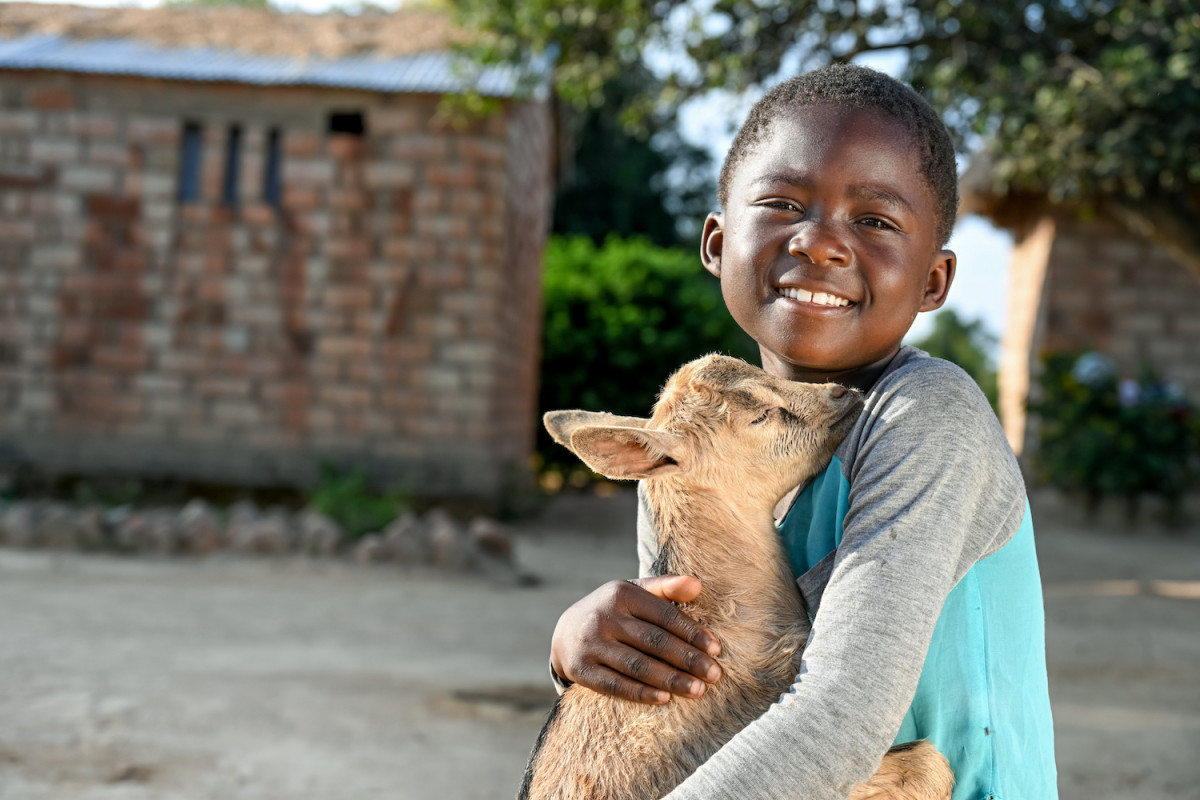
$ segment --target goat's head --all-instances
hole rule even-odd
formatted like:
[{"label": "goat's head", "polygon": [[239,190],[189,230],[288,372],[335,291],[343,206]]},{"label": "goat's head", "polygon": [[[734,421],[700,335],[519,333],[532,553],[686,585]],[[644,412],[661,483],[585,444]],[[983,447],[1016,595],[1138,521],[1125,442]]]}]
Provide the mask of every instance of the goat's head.
[{"label": "goat's head", "polygon": [[862,405],[860,394],[835,384],[807,384],[778,379],[742,360],[711,354],[683,366],[667,382],[650,419],[581,411],[547,412],[543,420],[551,435],[598,473],[614,479],[653,479],[676,476],[698,489],[718,492],[732,488],[770,504],[824,467],[857,418]]}]

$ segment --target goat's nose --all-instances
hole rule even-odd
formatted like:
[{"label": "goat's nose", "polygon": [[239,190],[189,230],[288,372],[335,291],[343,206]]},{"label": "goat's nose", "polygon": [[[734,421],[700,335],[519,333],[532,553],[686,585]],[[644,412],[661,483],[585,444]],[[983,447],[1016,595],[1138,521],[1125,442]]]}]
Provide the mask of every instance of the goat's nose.
[{"label": "goat's nose", "polygon": [[835,385],[831,392],[831,397],[835,399],[839,399],[846,395],[848,391],[846,387],[839,385]]}]

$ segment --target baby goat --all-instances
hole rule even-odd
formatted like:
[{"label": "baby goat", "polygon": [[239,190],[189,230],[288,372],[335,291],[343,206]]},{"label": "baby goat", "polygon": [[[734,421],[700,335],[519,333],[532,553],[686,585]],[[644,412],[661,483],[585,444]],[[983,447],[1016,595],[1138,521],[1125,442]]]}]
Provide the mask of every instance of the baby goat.
[{"label": "baby goat", "polygon": [[[685,365],[668,380],[650,420],[579,411],[548,412],[544,421],[550,433],[596,471],[613,479],[643,479],[645,498],[660,536],[657,564],[664,574],[689,574],[702,580],[702,594],[683,608],[721,641],[722,678],[697,699],[676,698],[658,707],[633,703],[573,686],[559,698],[534,746],[519,795],[520,800],[649,800],[664,796],[789,688],[797,672],[810,625],[771,516],[780,497],[824,468],[862,409],[859,395],[840,386],[793,383],[775,378],[739,359],[710,355]],[[857,788],[851,799],[938,800],[950,797],[953,777],[947,762],[930,743],[919,742],[892,749],[874,778]]]}]

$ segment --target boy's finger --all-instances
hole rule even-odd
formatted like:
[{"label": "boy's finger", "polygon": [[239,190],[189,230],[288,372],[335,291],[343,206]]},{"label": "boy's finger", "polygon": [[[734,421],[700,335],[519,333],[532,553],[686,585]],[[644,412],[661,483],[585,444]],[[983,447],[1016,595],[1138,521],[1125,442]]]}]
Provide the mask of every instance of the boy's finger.
[{"label": "boy's finger", "polygon": [[677,695],[697,696],[703,692],[703,682],[713,683],[721,677],[721,671],[714,659],[659,625],[634,620],[624,625],[622,632],[625,641],[632,649],[621,665],[611,664],[629,676]]},{"label": "boy's finger", "polygon": [[666,629],[687,643],[711,656],[719,656],[722,647],[716,637],[673,604],[693,600],[698,596],[701,584],[697,579],[689,576],[663,576],[661,577],[639,579],[631,582],[646,590],[648,594],[667,602],[653,602],[645,595],[631,601],[628,610],[640,619]]},{"label": "boy's finger", "polygon": [[660,705],[669,701],[671,697],[669,692],[646,685],[629,678],[610,668],[601,664],[595,664],[590,666],[579,675],[575,683],[606,695],[619,697],[634,702],[650,705]]}]

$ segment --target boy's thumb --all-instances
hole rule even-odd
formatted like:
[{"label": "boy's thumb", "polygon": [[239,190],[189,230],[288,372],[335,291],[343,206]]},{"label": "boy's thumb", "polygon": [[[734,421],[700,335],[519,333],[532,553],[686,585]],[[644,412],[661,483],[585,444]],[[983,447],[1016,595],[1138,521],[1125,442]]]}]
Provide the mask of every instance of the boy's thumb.
[{"label": "boy's thumb", "polygon": [[675,603],[684,603],[691,602],[700,594],[702,587],[700,580],[694,577],[685,575],[668,575],[645,578],[640,578],[632,582],[643,589],[664,600]]}]

